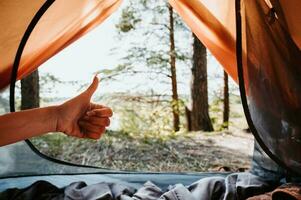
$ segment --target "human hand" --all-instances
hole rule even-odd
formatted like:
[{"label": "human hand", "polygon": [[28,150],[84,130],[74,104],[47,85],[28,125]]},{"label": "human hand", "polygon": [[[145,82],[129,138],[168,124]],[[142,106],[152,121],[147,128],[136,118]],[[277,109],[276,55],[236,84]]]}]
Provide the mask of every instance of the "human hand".
[{"label": "human hand", "polygon": [[95,76],[93,81],[87,90],[82,93],[74,98],[68,101],[57,107],[57,124],[56,129],[58,132],[62,132],[67,135],[76,137],[83,138],[99,139],[105,131],[106,126],[109,126],[110,122],[110,118],[112,115],[112,110],[108,107],[102,105],[91,103],[90,101],[93,94],[96,90],[98,86],[99,80],[97,76]]}]

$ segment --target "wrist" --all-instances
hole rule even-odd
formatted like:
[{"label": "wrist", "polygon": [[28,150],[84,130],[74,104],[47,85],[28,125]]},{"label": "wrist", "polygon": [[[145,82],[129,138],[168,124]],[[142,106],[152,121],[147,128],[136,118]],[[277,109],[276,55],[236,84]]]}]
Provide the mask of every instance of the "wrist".
[{"label": "wrist", "polygon": [[59,132],[58,123],[59,125],[59,106],[52,106],[48,107],[49,109],[49,114],[50,112],[49,116],[50,114],[51,123],[49,123],[50,125],[50,132]]}]

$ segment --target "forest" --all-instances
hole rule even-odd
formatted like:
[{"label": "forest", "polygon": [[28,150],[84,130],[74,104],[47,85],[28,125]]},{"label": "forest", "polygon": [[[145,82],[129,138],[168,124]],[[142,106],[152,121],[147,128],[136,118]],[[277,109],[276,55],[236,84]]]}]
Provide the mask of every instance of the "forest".
[{"label": "forest", "polygon": [[[110,106],[113,110],[112,127],[107,130],[105,135],[97,141],[85,139],[70,138],[61,133],[50,133],[30,140],[42,153],[52,157],[74,163],[121,170],[148,171],[171,171],[175,172],[198,171],[244,171],[250,167],[250,158],[253,148],[253,137],[248,131],[248,127],[244,117],[237,85],[221,67],[217,73],[209,73],[210,64],[209,59],[214,59],[208,50],[189,29],[168,3],[154,0],[129,0],[127,4],[122,7],[115,22],[116,46],[109,51],[113,54],[119,56],[119,64],[110,68],[100,68],[97,72],[101,78],[101,82],[108,86],[112,83],[127,79],[134,79],[141,80],[135,87],[125,91],[112,92],[102,95],[96,95],[94,101]],[[49,98],[49,93],[55,93],[54,88],[58,88],[62,85],[74,85],[81,89],[88,84],[75,81],[65,81],[51,74],[36,71],[19,82],[18,108],[22,110],[50,105],[64,99]],[[4,93],[0,98],[0,105],[5,109],[1,112],[7,112],[7,97]],[[178,88],[185,83],[190,91],[183,92]]]}]

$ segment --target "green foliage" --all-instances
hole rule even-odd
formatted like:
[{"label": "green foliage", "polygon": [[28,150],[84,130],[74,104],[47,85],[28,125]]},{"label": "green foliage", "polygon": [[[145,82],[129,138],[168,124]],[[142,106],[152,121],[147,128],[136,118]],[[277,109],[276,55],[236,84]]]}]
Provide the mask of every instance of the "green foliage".
[{"label": "green foliage", "polygon": [[121,113],[121,121],[120,126],[121,130],[127,133],[132,136],[153,137],[159,138],[168,135],[172,130],[172,120],[170,116],[170,109],[168,106],[164,105],[153,108],[151,106],[143,105],[138,105],[136,104],[134,109],[123,110]]},{"label": "green foliage", "polygon": [[221,126],[221,129],[227,129],[229,127],[230,123],[231,122],[223,122]]},{"label": "green foliage", "polygon": [[[219,96],[215,96],[210,105],[210,111],[211,121],[214,127],[214,130],[219,131],[221,131],[225,129],[226,128],[226,124],[222,122],[223,110],[223,98],[222,100]],[[229,126],[229,123],[228,124]]]},{"label": "green foliage", "polygon": [[[169,33],[170,29],[169,24],[169,20],[168,3],[163,1],[149,0],[129,0],[126,7],[123,8],[119,21],[116,25],[117,31],[119,32],[122,48],[114,48],[112,53],[120,53],[117,51],[122,51],[126,52],[126,55],[122,56],[120,60],[121,64],[110,70],[105,70],[99,71],[104,75],[103,80],[113,79],[125,75],[137,75],[141,73],[149,74],[150,81],[154,79],[164,82],[170,81],[171,74],[170,69],[170,60]],[[176,46],[176,52],[174,52],[178,63],[183,62],[186,66],[190,66],[190,51],[182,47],[186,46],[182,44],[180,49]],[[189,33],[188,39],[191,35],[190,33],[179,17],[174,12],[175,24],[176,43],[179,43],[178,38],[182,40],[181,33]],[[125,42],[127,38],[131,38],[131,42],[127,44]],[[142,67],[145,71],[140,71]]]},{"label": "green foliage", "polygon": [[116,24],[116,28],[120,31],[126,33],[136,28],[134,27],[142,20],[137,16],[137,12],[132,6],[128,6],[122,10],[121,16],[120,20],[118,24]]},{"label": "green foliage", "polygon": [[[58,157],[64,150],[63,148],[65,144],[69,142],[69,138],[65,135],[60,133],[50,133],[40,137],[36,137],[31,139],[32,142],[37,146],[44,149],[49,149],[49,152],[47,152],[47,155],[54,157]],[[51,146],[48,145],[51,144]]]},{"label": "green foliage", "polygon": [[[172,103],[169,96],[162,96],[154,94],[146,95],[139,94],[133,95],[122,93],[122,94],[110,96],[108,99],[104,98],[103,97],[102,102],[107,102],[106,104],[111,106],[114,111],[114,115],[118,121],[118,131],[127,136],[133,138],[144,138],[145,143],[149,140],[156,140],[161,141],[172,138],[176,137],[178,134],[182,134],[184,132],[178,133],[173,132],[173,119],[171,114],[172,110],[171,105]],[[180,110],[180,115],[184,117],[184,101],[180,100],[178,103]],[[184,123],[180,125],[183,129],[185,125]],[[186,120],[182,120],[183,122]]]},{"label": "green foliage", "polygon": [[[175,55],[177,68],[178,71],[180,63],[189,72],[190,60],[190,56],[191,52],[184,48],[184,44],[188,44],[182,42],[181,47],[177,47],[183,32],[187,33],[191,36],[190,32],[184,27],[183,23],[178,16],[174,12],[175,27],[172,33],[169,21],[169,5],[166,1],[147,0],[129,0],[127,5],[123,8],[119,21],[116,25],[121,44],[119,48],[114,48],[113,53],[120,51],[127,52],[122,54],[119,65],[112,69],[99,71],[102,75],[102,80],[112,80],[127,76],[133,79],[141,74],[145,75],[148,81],[155,81],[156,84],[168,84],[171,86],[172,77],[171,68],[171,54]],[[184,107],[183,104],[177,105],[182,102],[171,102],[171,95],[168,99],[164,99],[165,103],[160,105],[159,108],[154,109],[151,104],[139,105],[135,103],[128,105],[126,110],[120,112],[125,114],[122,118],[123,122],[121,123],[122,131],[131,134],[141,132],[145,135],[155,135],[164,132],[171,132],[173,124],[172,121],[172,108],[179,107]],[[176,44],[175,51],[171,52],[170,42],[170,34],[175,34],[175,40]],[[168,94],[175,93],[170,86]],[[130,43],[125,43],[129,37]]]}]

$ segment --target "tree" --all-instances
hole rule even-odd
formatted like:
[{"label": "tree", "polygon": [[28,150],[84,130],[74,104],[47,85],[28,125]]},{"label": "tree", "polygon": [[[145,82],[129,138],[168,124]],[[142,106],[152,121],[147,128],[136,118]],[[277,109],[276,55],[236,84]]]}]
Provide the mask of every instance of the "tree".
[{"label": "tree", "polygon": [[36,108],[40,106],[39,84],[39,76],[38,69],[31,74],[25,78],[21,80],[21,110],[31,109],[32,108]]},{"label": "tree", "polygon": [[176,65],[176,53],[175,48],[174,29],[174,22],[173,9],[169,4],[168,8],[169,12],[169,32],[170,38],[169,36],[170,44],[170,69],[171,73],[172,93],[172,106],[174,121],[174,129],[175,131],[179,131],[180,120],[179,113],[179,105],[178,101],[179,101],[178,95],[177,84]]},{"label": "tree", "polygon": [[190,123],[192,123],[187,126],[190,127],[192,131],[204,130],[205,131],[213,131],[213,127],[209,115],[208,95],[207,72],[207,54],[205,46],[201,43],[197,37],[193,34],[194,41],[193,42],[193,62],[191,70],[192,74],[191,92],[192,106],[190,113]]},{"label": "tree", "polygon": [[224,93],[223,104],[223,127],[227,129],[228,129],[229,125],[229,111],[230,113],[229,108],[230,110],[229,102],[229,90],[228,79],[228,75],[226,71],[224,71],[224,90],[223,95]]},{"label": "tree", "polygon": [[[168,83],[170,87],[171,98],[170,102],[173,116],[173,125],[174,131],[178,131],[180,127],[180,114],[177,75],[177,64],[180,62],[184,62],[189,60],[188,53],[182,51],[176,47],[176,33],[180,31],[187,31],[177,15],[176,16],[172,8],[167,2],[152,0],[131,0],[128,6],[123,9],[119,23],[116,26],[120,33],[123,39],[128,35],[137,39],[129,44],[127,50],[126,48],[127,55],[122,58],[123,64],[118,65],[115,69],[101,71],[111,78],[120,75],[130,75],[131,77],[137,74],[147,74],[150,79],[163,83]],[[144,68],[140,66],[146,66],[147,70]]]}]

